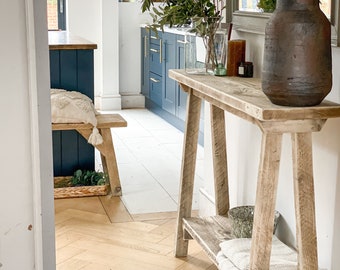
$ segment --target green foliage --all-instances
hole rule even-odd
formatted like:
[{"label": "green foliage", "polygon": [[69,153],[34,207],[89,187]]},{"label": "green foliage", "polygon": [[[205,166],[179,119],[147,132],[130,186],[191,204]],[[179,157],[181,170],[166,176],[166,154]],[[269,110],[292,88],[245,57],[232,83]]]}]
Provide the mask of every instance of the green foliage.
[{"label": "green foliage", "polygon": [[222,12],[226,7],[226,2],[232,3],[230,0],[163,0],[161,5],[158,7],[154,7],[154,0],[142,0],[142,12],[149,11],[154,22],[149,26],[157,35],[157,30],[160,29],[164,32],[164,26],[174,27],[189,24],[191,24],[190,32],[195,34],[203,39],[204,44],[207,51],[205,60],[206,64],[210,63],[213,71],[217,64],[216,53],[214,47],[214,37],[222,19]]},{"label": "green foliage", "polygon": [[273,12],[275,10],[276,6],[276,0],[260,0],[257,5],[257,7],[261,9],[265,12]]},{"label": "green foliage", "polygon": [[202,37],[205,37],[217,28],[222,18],[222,12],[226,7],[225,0],[213,0],[215,1],[207,0],[164,0],[162,4],[158,8],[154,6],[154,0],[142,0],[142,12],[149,11],[153,21],[151,28],[155,30],[158,28],[164,30],[164,26],[168,25],[169,27],[186,25],[192,23],[193,27],[191,31]]},{"label": "green foliage", "polygon": [[75,171],[75,172],[70,181],[72,186],[90,186],[101,185],[105,185],[107,181],[107,177],[104,172],[89,171],[87,170],[83,171],[79,169],[80,170]]}]

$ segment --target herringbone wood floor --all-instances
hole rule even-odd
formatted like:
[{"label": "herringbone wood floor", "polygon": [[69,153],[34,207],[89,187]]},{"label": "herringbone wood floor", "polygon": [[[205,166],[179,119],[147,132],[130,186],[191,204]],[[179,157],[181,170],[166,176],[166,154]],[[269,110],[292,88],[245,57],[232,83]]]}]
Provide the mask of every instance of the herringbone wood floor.
[{"label": "herringbone wood floor", "polygon": [[55,200],[56,253],[58,270],[107,270],[111,269],[128,270],[188,270],[200,269],[217,270],[195,241],[191,241],[189,245],[189,255],[185,258],[175,258],[173,254],[176,213],[166,213],[135,215],[129,215],[120,199],[116,197],[95,197]]}]

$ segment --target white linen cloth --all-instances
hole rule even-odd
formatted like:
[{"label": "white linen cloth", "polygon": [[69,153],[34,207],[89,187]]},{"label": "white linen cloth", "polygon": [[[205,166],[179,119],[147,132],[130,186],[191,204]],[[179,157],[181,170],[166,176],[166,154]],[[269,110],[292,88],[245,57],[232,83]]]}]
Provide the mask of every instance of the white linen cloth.
[{"label": "white linen cloth", "polygon": [[[221,250],[217,256],[218,266],[220,270],[249,270],[250,254],[251,242],[251,238],[239,238],[225,241],[220,244]],[[283,243],[273,234],[271,257],[270,262],[270,270],[297,270],[297,255],[296,251],[290,248]]]}]

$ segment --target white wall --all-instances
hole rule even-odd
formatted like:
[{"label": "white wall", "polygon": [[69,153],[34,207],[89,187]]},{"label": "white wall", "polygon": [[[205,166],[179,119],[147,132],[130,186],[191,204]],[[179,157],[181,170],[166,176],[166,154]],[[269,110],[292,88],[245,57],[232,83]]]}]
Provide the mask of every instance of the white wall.
[{"label": "white wall", "polygon": [[66,9],[67,15],[67,30],[74,34],[84,38],[92,42],[97,44],[98,49],[94,50],[94,59],[95,72],[94,77],[95,87],[95,95],[98,96],[102,94],[103,83],[102,66],[102,30],[102,22],[101,18],[102,14],[102,1],[82,0],[68,0]]},{"label": "white wall", "polygon": [[98,48],[95,52],[95,100],[97,109],[108,110],[126,108],[144,107],[144,97],[141,93],[140,64],[140,25],[149,21],[149,16],[141,13],[141,2],[119,2],[115,0],[67,0],[67,30],[75,34],[91,41],[97,44]]},{"label": "white wall", "polygon": [[67,30],[73,34],[77,35],[97,44],[98,48],[94,52],[95,98],[96,108],[103,110],[115,110],[121,108],[121,97],[119,93],[119,13],[117,0],[67,0]]},{"label": "white wall", "polygon": [[0,47],[0,78],[1,84],[0,111],[1,131],[0,135],[1,153],[0,151],[1,168],[0,189],[1,193],[0,214],[0,269],[55,269],[54,236],[54,226],[52,158],[49,93],[48,45],[47,36],[46,9],[46,1],[20,0],[5,0],[0,2],[0,29],[2,40]]},{"label": "white wall", "polygon": [[150,16],[141,12],[141,2],[119,2],[119,39],[120,61],[119,65],[120,69],[120,93],[122,96],[122,108],[140,107],[144,107],[144,97],[141,93],[141,50],[140,46],[141,42],[140,33],[140,25],[148,23],[150,20]]},{"label": "white wall", "polygon": [[[319,264],[322,269],[335,270],[339,268],[340,262],[340,172],[339,168],[340,162],[340,119],[332,119],[327,121],[321,132],[313,134],[313,149],[317,228]],[[254,204],[255,200],[257,174],[259,162],[261,139],[261,133],[258,127],[236,117],[230,114],[226,114],[227,124],[226,122],[228,149],[228,164],[230,187],[230,195],[231,207],[249,204]],[[291,151],[290,138],[286,133],[283,138],[281,162],[278,192],[276,209],[281,213],[282,217],[278,229],[278,236],[289,245],[295,246],[295,220],[293,194]],[[263,53],[264,35],[258,35],[233,32],[232,38],[242,38],[247,40],[247,53],[246,60],[253,61],[255,65],[255,76],[260,77]],[[337,102],[340,102],[340,48],[333,48],[333,88],[327,99]],[[211,199],[214,195],[213,182],[206,180],[200,196],[200,215],[214,215],[214,208]],[[206,117],[205,156],[206,179],[212,179],[211,150],[209,118],[207,112]],[[207,111],[210,107],[206,106]]]}]

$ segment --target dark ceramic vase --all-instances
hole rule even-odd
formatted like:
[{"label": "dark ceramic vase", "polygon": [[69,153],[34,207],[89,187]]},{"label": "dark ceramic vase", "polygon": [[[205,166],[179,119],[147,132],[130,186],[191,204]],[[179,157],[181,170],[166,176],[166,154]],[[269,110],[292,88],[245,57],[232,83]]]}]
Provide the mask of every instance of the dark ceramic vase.
[{"label": "dark ceramic vase", "polygon": [[311,106],[319,104],[326,96],[330,92],[332,85],[332,66],[331,43],[331,27],[329,21],[320,9],[318,0],[277,0],[277,7],[267,24],[265,32],[265,41],[264,56],[262,76],[262,87],[264,92],[271,102],[278,105],[289,106]]}]

